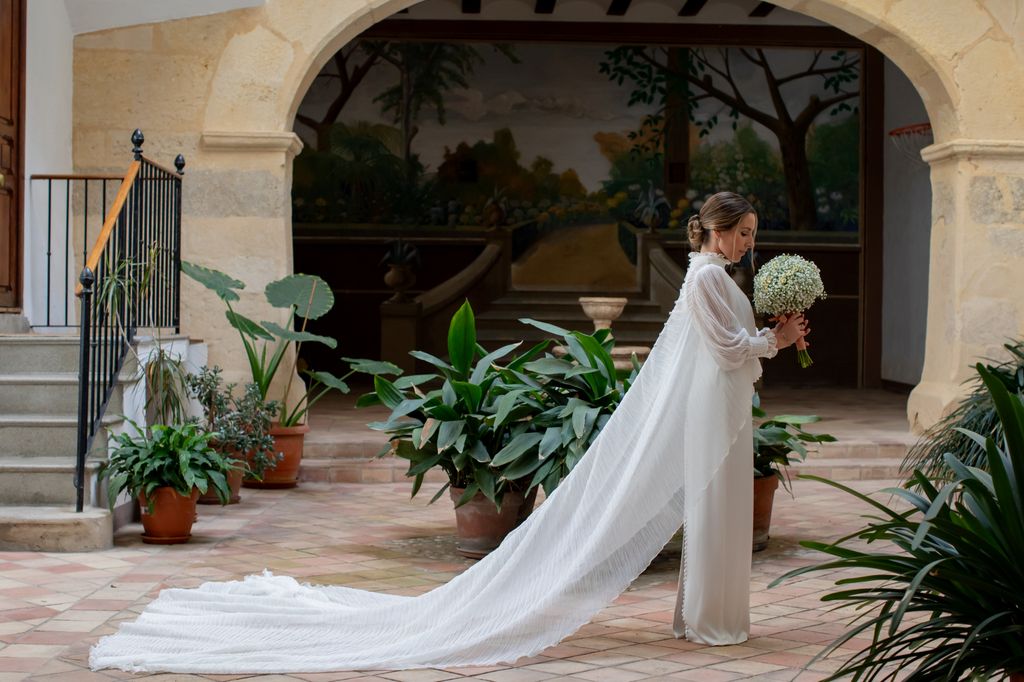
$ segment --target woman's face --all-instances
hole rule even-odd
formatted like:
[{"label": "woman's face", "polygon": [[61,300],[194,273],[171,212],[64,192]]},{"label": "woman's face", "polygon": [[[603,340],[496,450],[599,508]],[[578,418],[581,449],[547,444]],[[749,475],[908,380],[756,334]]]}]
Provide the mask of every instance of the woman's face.
[{"label": "woman's face", "polygon": [[756,215],[748,212],[732,229],[712,232],[713,239],[717,239],[716,250],[718,251],[733,263],[739,262],[747,252],[754,248],[757,225]]}]

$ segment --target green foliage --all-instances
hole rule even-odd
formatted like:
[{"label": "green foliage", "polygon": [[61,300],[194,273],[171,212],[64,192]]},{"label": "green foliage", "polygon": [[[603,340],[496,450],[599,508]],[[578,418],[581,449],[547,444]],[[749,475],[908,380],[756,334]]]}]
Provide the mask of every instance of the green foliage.
[{"label": "green foliage", "polygon": [[468,301],[453,316],[448,333],[448,360],[415,350],[410,354],[433,368],[430,373],[403,377],[395,365],[353,360],[352,370],[373,374],[375,391],[359,398],[358,406],[382,404],[393,410],[387,421],[369,424],[370,428],[387,433],[390,442],[381,455],[391,452],[410,461],[407,476],[414,477],[413,496],[420,490],[425,473],[436,465],[446,472],[449,481],[434,497],[434,501],[450,486],[467,490],[458,503],[463,504],[479,491],[499,506],[506,490],[526,491],[540,485],[550,494],[581,457],[627,389],[618,380],[609,353],[612,343],[607,331],[589,335],[523,320],[564,339],[568,353],[562,358],[543,354],[552,342],[543,341],[520,355],[510,356],[521,344],[512,344],[489,353],[477,343],[474,315]]},{"label": "green foliage", "polygon": [[134,341],[135,330],[125,328],[122,311],[135,306],[146,297],[153,286],[168,286],[169,269],[159,267],[166,262],[158,241],[152,241],[136,260],[126,257],[116,261],[108,253],[105,265],[107,274],[102,279],[96,295],[105,315],[116,325],[117,332],[136,359],[146,388],[145,408],[147,421],[162,424],[182,423],[186,419],[188,396],[185,382],[188,372],[181,357],[171,352],[163,345],[160,330],[156,329],[153,339],[154,346],[145,357],[140,356]]},{"label": "green foliage", "polygon": [[672,208],[662,190],[655,188],[654,183],[649,183],[647,189],[639,192],[632,216],[643,226],[651,230],[662,228],[667,226]]},{"label": "green foliage", "polygon": [[756,421],[753,430],[754,477],[777,476],[785,487],[789,490],[788,466],[792,464],[792,457],[804,462],[808,453],[807,443],[835,442],[836,438],[828,434],[815,434],[806,431],[803,427],[808,424],[819,422],[820,418],[814,415],[780,415],[768,418],[766,412],[760,408],[760,397],[755,392],[752,408],[752,416]]},{"label": "green foliage", "polygon": [[119,494],[124,491],[133,498],[144,492],[148,499],[156,488],[170,486],[181,495],[189,496],[195,488],[202,494],[213,488],[222,504],[227,504],[230,494],[226,476],[235,465],[209,445],[214,434],[202,430],[197,424],[191,423],[170,426],[162,425],[151,426],[150,433],[128,420],[136,435],[122,433],[113,438],[114,448],[109,460],[101,466],[100,477],[107,479],[109,504],[112,509]]},{"label": "green foliage", "polygon": [[211,445],[220,452],[235,459],[235,465],[244,469],[247,476],[261,480],[266,468],[273,468],[283,459],[283,455],[275,450],[274,440],[270,433],[272,421],[277,412],[278,407],[276,402],[265,403],[256,383],[247,383],[239,395],[234,384],[224,384],[219,366],[211,368],[203,366],[198,374],[190,375],[187,381],[190,393],[201,404],[204,414],[204,428],[213,434]]},{"label": "green foliage", "polygon": [[[295,274],[267,284],[264,294],[269,305],[289,311],[288,320],[284,326],[271,322],[258,323],[236,312],[230,303],[239,300],[238,291],[243,289],[245,284],[221,272],[183,261],[181,271],[218,295],[227,307],[226,319],[239,334],[248,360],[253,381],[258,388],[263,400],[267,401],[271,384],[291,344],[295,344],[283,392],[277,400],[280,407],[280,422],[282,426],[293,426],[302,422],[311,406],[332,389],[347,392],[348,388],[342,379],[325,372],[306,372],[309,379],[306,389],[294,405],[289,405],[288,399],[302,344],[306,342],[316,342],[335,349],[337,342],[333,338],[305,332],[308,321],[317,319],[329,312],[334,303],[333,293],[325,281],[316,275]],[[302,320],[299,329],[294,329],[296,318]]]},{"label": "green foliage", "polygon": [[[1004,437],[1000,442],[989,435],[964,433],[983,448],[990,472],[964,465],[950,454],[945,461],[955,477],[943,487],[937,489],[920,470],[913,474],[919,493],[901,489],[887,490],[910,506],[906,511],[894,509],[840,484],[819,479],[868,503],[877,511],[869,525],[833,543],[803,542],[804,546],[835,557],[825,562],[792,571],[775,583],[814,572],[853,569],[856,574],[836,580],[837,588],[822,598],[826,602],[855,607],[864,614],[818,657],[822,657],[860,636],[872,640],[826,679],[831,681],[850,676],[855,680],[894,679],[897,666],[903,681],[990,679],[1024,671],[1024,572],[1024,397],[1011,391],[997,375],[979,363],[976,368],[996,410]],[[877,550],[863,551],[847,546],[854,539],[882,546]]]},{"label": "green foliage", "polygon": [[849,116],[841,120],[817,123],[810,130],[807,141],[807,154],[811,179],[814,188],[817,213],[817,229],[835,231],[856,231],[859,218],[860,125],[858,116]]},{"label": "green foliage", "polygon": [[[961,464],[986,470],[988,465],[985,447],[964,432],[976,433],[1000,443],[1003,435],[1002,428],[991,392],[986,387],[980,377],[974,377],[970,383],[970,391],[954,410],[927,430],[909,451],[902,464],[902,470],[905,474],[920,469],[928,478],[940,481],[950,481],[956,476],[955,471],[947,465],[946,455],[950,454]],[[1010,356],[1009,360],[985,365],[986,371],[1013,393],[1024,393],[1024,340],[1004,345]],[[908,486],[916,486],[916,477],[909,475]]]},{"label": "green foliage", "polygon": [[[452,89],[469,87],[468,77],[472,74],[475,67],[484,61],[476,48],[469,44],[397,42],[388,43],[381,57],[399,69],[400,75],[399,81],[379,94],[373,101],[380,104],[382,113],[392,115],[396,123],[400,123],[407,108],[412,120],[417,120],[425,106],[432,109],[439,123],[444,125],[446,121],[445,95]],[[505,53],[515,59],[511,52],[506,48]]]},{"label": "green foliage", "polygon": [[725,187],[731,188],[751,201],[757,211],[759,230],[780,229],[788,226],[789,218],[784,174],[778,153],[767,141],[761,138],[748,123],[738,127],[734,136],[727,141],[705,142],[694,149],[691,161],[692,165],[689,197],[694,199],[705,198]]}]

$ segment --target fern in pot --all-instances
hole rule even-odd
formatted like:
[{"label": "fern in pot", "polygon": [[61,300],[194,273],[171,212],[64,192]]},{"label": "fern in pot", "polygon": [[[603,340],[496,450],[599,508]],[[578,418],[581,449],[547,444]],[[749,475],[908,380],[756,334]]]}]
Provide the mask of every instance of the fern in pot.
[{"label": "fern in pot", "polygon": [[154,425],[147,430],[129,421],[134,434],[127,432],[117,435],[113,440],[113,450],[108,461],[101,466],[100,475],[106,481],[110,507],[114,506],[121,492],[138,499],[142,510],[143,542],[158,544],[175,544],[189,541],[196,512],[196,500],[200,494],[213,490],[222,504],[228,503],[230,492],[227,478],[235,465],[210,445],[215,434],[203,430],[198,424]]}]

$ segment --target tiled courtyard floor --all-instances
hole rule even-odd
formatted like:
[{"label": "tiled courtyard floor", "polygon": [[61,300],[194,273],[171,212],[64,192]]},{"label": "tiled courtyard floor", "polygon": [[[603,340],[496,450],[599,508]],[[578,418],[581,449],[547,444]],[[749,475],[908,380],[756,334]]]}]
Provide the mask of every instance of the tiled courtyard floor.
[{"label": "tiled courtyard floor", "polygon": [[[88,672],[88,647],[123,621],[132,620],[163,587],[191,587],[209,580],[234,579],[267,569],[314,583],[328,583],[412,595],[444,582],[473,563],[454,554],[453,513],[447,501],[424,507],[429,494],[410,502],[408,484],[340,484],[306,483],[291,491],[243,490],[243,503],[224,508],[201,506],[190,544],[175,546],[142,545],[137,524],[118,531],[114,550],[87,554],[0,553],[0,682],[9,680],[198,679],[233,680],[252,676],[133,675],[116,671]],[[819,680],[838,665],[833,659],[809,663],[823,645],[844,629],[852,614],[828,611],[818,597],[832,583],[821,576],[792,582],[769,590],[767,584],[787,570],[816,558],[797,544],[800,539],[834,538],[860,525],[867,509],[851,497],[815,482],[795,481],[795,499],[779,490],[769,549],[755,555],[751,587],[752,627],[751,640],[743,646],[708,648],[673,639],[670,624],[679,557],[678,544],[670,544],[631,588],[578,633],[535,658],[496,668],[259,676],[261,680],[417,680],[476,679],[504,682],[551,680],[629,681],[634,680]],[[862,491],[881,490],[885,481],[856,481],[851,484]]]}]

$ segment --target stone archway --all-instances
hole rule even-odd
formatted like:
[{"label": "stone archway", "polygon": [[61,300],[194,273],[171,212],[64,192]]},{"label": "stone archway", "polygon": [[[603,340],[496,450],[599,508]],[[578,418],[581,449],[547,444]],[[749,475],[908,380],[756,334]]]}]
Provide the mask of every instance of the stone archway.
[{"label": "stone archway", "polygon": [[[915,429],[935,421],[954,402],[971,361],[994,353],[1006,338],[1020,336],[1024,329],[1024,308],[1012,296],[1024,288],[1024,271],[1013,263],[1024,251],[1024,133],[1024,91],[1002,87],[989,76],[997,67],[1008,82],[1024,82],[1024,62],[1023,19],[1015,15],[1010,2],[990,3],[988,8],[967,0],[946,4],[941,14],[929,10],[927,0],[905,0],[895,3],[854,0],[778,0],[778,5],[831,24],[878,48],[908,75],[921,96],[933,126],[935,142],[923,155],[931,165],[933,195],[928,324],[923,378],[909,400],[908,416]],[[288,210],[291,159],[299,147],[292,128],[295,112],[312,79],[333,53],[367,27],[413,3],[408,0],[388,0],[378,3],[269,1],[262,9],[248,12],[247,29],[228,37],[216,67],[202,120],[201,154],[215,166],[233,162],[265,172],[278,214],[264,216],[259,228],[273,248],[261,254],[263,268],[274,274],[290,269],[290,214]]]}]

